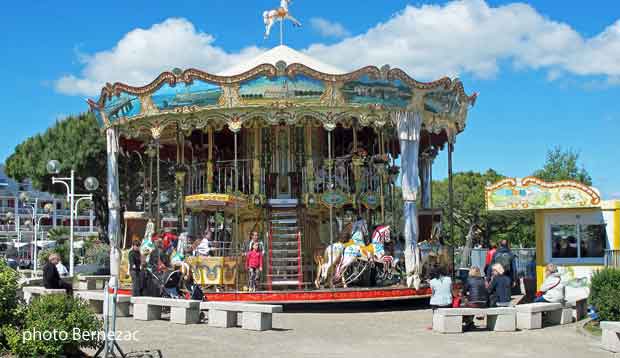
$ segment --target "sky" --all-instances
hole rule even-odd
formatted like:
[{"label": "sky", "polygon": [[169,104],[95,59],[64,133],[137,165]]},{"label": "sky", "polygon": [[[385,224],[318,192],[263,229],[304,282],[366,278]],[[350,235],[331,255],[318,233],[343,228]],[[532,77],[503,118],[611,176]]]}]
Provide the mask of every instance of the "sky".
[{"label": "sky", "polygon": [[[523,2],[470,0],[454,1],[347,0],[295,0],[290,7],[291,13],[304,24],[301,29],[286,25],[285,40],[287,45],[329,64],[348,70],[368,65],[400,67],[418,80],[430,81],[445,76],[461,78],[468,93],[479,92],[478,102],[470,111],[465,131],[458,136],[454,156],[454,171],[494,169],[506,176],[524,177],[543,166],[547,150],[557,146],[578,151],[582,162],[605,199],[620,198],[620,173],[618,139],[620,132],[620,3],[616,0],[580,2],[535,1]],[[145,1],[141,0],[93,2],[65,0],[54,2],[7,2],[0,16],[0,66],[3,70],[3,84],[0,88],[0,124],[0,162],[4,161],[21,141],[44,130],[57,120],[87,110],[84,98],[96,98],[104,83],[118,81],[137,86],[148,83],[164,70],[193,67],[214,73],[257,55],[278,44],[277,28],[269,39],[263,40],[262,11],[278,7],[278,0]],[[446,177],[447,171],[445,152],[437,158],[433,172],[436,178]]]}]

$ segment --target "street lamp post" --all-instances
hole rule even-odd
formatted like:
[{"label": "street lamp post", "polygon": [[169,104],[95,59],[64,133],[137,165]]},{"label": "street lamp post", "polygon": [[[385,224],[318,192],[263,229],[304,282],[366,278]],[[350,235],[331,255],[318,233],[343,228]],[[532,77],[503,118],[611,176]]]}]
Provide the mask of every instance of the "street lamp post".
[{"label": "street lamp post", "polygon": [[[69,261],[70,266],[69,270],[70,276],[74,276],[74,218],[77,214],[77,205],[80,200],[87,199],[92,200],[92,194],[75,194],[75,171],[72,169],[70,173],[70,177],[52,177],[52,184],[63,183],[67,189],[67,200],[69,201],[70,221],[70,257]],[[47,165],[47,171],[51,174],[58,174],[60,171],[60,163],[56,160],[50,160]],[[84,182],[84,185],[87,190],[92,191],[96,190],[99,184],[96,178],[92,177],[88,177]]]}]

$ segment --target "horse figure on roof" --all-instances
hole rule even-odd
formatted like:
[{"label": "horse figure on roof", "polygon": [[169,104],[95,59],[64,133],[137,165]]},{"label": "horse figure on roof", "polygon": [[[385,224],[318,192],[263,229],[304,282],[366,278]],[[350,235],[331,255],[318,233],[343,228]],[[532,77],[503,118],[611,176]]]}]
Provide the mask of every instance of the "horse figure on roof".
[{"label": "horse figure on roof", "polygon": [[280,7],[276,9],[264,11],[263,13],[263,17],[266,28],[265,35],[265,39],[269,37],[271,29],[276,20],[283,21],[288,19],[292,22],[294,26],[301,27],[301,23],[290,14],[289,10],[289,6],[292,2],[292,0],[280,0]]}]

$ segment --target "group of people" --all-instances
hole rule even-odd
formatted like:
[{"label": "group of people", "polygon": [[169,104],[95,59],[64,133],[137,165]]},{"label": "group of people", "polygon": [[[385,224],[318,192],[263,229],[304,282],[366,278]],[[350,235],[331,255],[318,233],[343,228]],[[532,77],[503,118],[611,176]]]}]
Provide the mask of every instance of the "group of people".
[{"label": "group of people", "polygon": [[[179,243],[180,238],[171,233],[165,233],[158,235],[153,235],[151,239],[152,247],[146,255],[141,250],[142,242],[138,239],[134,239],[128,255],[128,271],[132,281],[132,296],[157,296],[161,294],[161,284],[170,295],[178,295],[180,290],[187,290],[194,285],[193,276],[190,265],[184,261],[186,256],[213,256],[214,251],[209,248],[209,237],[205,237],[183,244]],[[264,243],[259,240],[259,232],[253,229],[249,239],[244,246],[245,267],[248,273],[248,286],[250,291],[255,291],[263,268],[263,258],[265,251]]]},{"label": "group of people", "polygon": [[[516,274],[515,255],[511,252],[507,240],[501,240],[499,248],[489,250],[485,263],[484,278],[480,268],[476,266],[470,268],[466,280],[460,289],[454,287],[451,279],[446,272],[436,268],[431,273],[430,285],[432,290],[432,295],[430,303],[433,308],[462,307],[476,308],[497,307],[511,307],[512,290],[518,286],[519,280]],[[564,301],[564,284],[556,266],[549,263],[546,267],[545,279],[536,295],[535,302],[548,302],[553,303]],[[467,321],[470,326],[474,321]]]}]

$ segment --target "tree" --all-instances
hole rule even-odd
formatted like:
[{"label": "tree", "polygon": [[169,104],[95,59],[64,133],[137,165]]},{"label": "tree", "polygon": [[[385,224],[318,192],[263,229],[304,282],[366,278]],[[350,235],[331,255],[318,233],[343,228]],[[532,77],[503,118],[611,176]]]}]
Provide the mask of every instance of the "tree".
[{"label": "tree", "polygon": [[[477,241],[485,246],[502,239],[508,239],[513,245],[526,247],[534,245],[534,235],[533,214],[529,212],[490,212],[486,211],[485,192],[486,184],[497,182],[505,177],[493,170],[489,169],[484,174],[471,171],[453,174],[454,201],[453,205],[454,217],[454,236],[447,238],[448,242],[455,246],[461,246],[465,244],[465,240],[469,233],[474,234]],[[443,232],[449,234],[450,230],[448,179],[433,182],[433,206],[441,208],[443,212]]]},{"label": "tree", "polygon": [[[30,179],[34,187],[41,190],[61,195],[66,195],[66,188],[61,184],[52,185],[51,176],[46,170],[46,165],[49,160],[55,159],[61,162],[61,172],[56,176],[69,177],[71,169],[75,170],[76,183],[75,188],[76,193],[86,193],[82,183],[86,177],[92,176],[98,179],[100,183],[99,188],[93,193],[94,208],[100,232],[107,238],[107,194],[106,187],[107,167],[106,146],[105,137],[101,131],[98,123],[93,114],[83,114],[58,121],[44,132],[27,139],[16,147],[14,152],[6,161],[6,174],[19,181]],[[121,187],[121,202],[126,203],[129,210],[135,205],[135,199],[143,189],[141,177],[142,167],[137,156],[127,155],[119,157],[119,169],[122,182],[127,184]]]},{"label": "tree", "polygon": [[584,167],[579,165],[579,153],[571,149],[565,150],[558,146],[547,152],[547,156],[543,168],[534,172],[533,175],[548,182],[566,180],[572,180],[580,182],[586,185],[592,185],[592,181],[591,177]]},{"label": "tree", "polygon": [[93,194],[94,206],[99,225],[105,230],[105,223],[107,223],[107,206],[105,189],[106,167],[106,149],[105,136],[100,132],[98,123],[92,114],[83,114],[76,117],[69,117],[61,121],[58,121],[44,132],[27,139],[16,147],[14,153],[6,160],[6,174],[19,181],[30,179],[35,188],[57,194],[66,195],[66,188],[62,185],[52,185],[51,175],[46,172],[46,163],[51,159],[59,160],[61,164],[61,170],[58,176],[69,177],[71,169],[75,170],[76,183],[75,188],[76,193],[87,193],[82,184],[84,179],[89,176],[93,176],[99,180],[100,186]]}]

